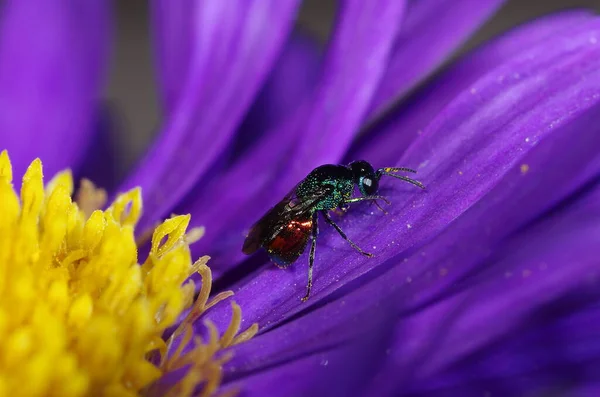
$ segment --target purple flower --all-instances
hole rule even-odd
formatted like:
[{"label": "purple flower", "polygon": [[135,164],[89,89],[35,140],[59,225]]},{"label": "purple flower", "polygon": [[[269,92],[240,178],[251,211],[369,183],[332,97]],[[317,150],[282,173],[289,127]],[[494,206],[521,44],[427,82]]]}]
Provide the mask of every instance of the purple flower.
[{"label": "purple flower", "polygon": [[[118,190],[142,186],[145,208],[138,228],[146,229],[171,213],[192,213],[191,226],[206,226],[206,235],[191,248],[195,257],[207,252],[218,290],[232,290],[243,311],[241,329],[258,322],[259,334],[230,350],[233,357],[223,365],[222,391],[242,390],[243,395],[488,396],[597,395],[600,390],[600,301],[598,248],[600,239],[600,18],[585,11],[571,11],[546,17],[517,28],[469,53],[425,84],[425,80],[501,4],[502,0],[342,1],[332,37],[323,53],[292,27],[299,0],[175,2],[156,0],[152,4],[159,86],[166,116],[160,137]],[[99,90],[105,62],[109,13],[104,2],[88,2],[75,8],[52,2],[45,9],[25,0],[6,7],[0,45],[0,92],[3,98],[2,137],[19,173],[35,155],[44,158],[48,174],[79,163],[97,131]],[[247,229],[312,169],[322,163],[344,163],[363,158],[377,166],[411,166],[428,189],[424,192],[393,180],[382,180],[381,193],[392,201],[386,216],[367,204],[357,204],[336,220],[353,241],[376,256],[365,259],[323,224],[318,242],[312,297],[302,304],[306,281],[306,254],[286,272],[268,265],[265,254],[246,258],[240,251]],[[232,320],[229,305],[215,305],[195,327],[196,335],[225,334]],[[37,21],[37,34],[22,30],[22,20]],[[26,145],[25,136],[37,138]]]}]

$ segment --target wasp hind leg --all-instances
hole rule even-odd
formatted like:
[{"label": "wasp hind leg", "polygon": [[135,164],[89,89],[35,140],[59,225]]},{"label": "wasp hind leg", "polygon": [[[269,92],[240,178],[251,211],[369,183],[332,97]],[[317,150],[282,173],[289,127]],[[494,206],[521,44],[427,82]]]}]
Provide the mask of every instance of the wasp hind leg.
[{"label": "wasp hind leg", "polygon": [[316,244],[317,239],[319,231],[318,226],[318,214],[316,211],[313,215],[312,223],[311,242],[311,246],[309,256],[308,278],[306,290],[306,295],[302,298],[302,302],[306,302],[309,298],[311,292],[313,281],[313,268],[315,256]]},{"label": "wasp hind leg", "polygon": [[333,227],[339,233],[342,238],[346,241],[357,251],[361,254],[367,257],[371,257],[374,255],[363,250],[347,237],[347,236],[340,227],[340,226],[335,223],[327,211],[322,211],[327,223]]}]

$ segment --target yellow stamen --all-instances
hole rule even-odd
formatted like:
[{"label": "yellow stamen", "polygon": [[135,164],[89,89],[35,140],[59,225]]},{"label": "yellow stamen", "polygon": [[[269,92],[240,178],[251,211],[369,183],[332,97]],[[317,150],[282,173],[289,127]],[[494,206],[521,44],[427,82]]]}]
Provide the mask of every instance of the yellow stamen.
[{"label": "yellow stamen", "polygon": [[203,227],[194,227],[196,228],[192,228],[186,235],[185,238],[186,244],[190,245],[198,241],[203,237],[205,232],[205,228]]},{"label": "yellow stamen", "polygon": [[[0,154],[0,312],[0,395],[53,396],[135,396],[154,393],[159,386],[167,394],[190,397],[202,384],[201,395],[208,396],[217,392],[222,376],[222,365],[231,355],[223,349],[249,339],[257,332],[256,325],[237,335],[241,321],[240,307],[232,302],[233,313],[231,324],[220,338],[214,325],[208,325],[211,339],[203,341],[192,333],[192,325],[212,306],[233,294],[228,291],[209,299],[212,279],[206,256],[192,263],[189,244],[201,235],[197,230],[186,234],[190,215],[175,216],[158,225],[153,234],[150,254],[140,267],[133,229],[141,215],[142,203],[139,188],[120,195],[107,210],[101,212],[103,192],[84,181],[77,199],[81,206],[72,202],[73,182],[70,172],[59,173],[44,189],[41,160],[33,161],[23,178],[20,199],[12,187],[12,168],[6,151]],[[194,299],[195,284],[187,279],[197,271],[203,279],[198,298]],[[164,381],[156,383],[161,377],[179,368],[174,385]],[[167,329],[173,327],[186,311],[186,316],[167,341],[161,339]]]},{"label": "yellow stamen", "polygon": [[79,188],[75,195],[75,200],[78,206],[87,218],[96,210],[102,209],[105,205],[107,201],[107,193],[105,189],[97,188],[93,182],[85,178],[81,180]]}]

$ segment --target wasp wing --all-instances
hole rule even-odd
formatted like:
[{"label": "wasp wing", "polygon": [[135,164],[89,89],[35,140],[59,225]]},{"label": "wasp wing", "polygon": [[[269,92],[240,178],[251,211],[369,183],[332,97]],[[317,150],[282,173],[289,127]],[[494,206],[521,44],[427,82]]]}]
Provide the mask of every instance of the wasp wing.
[{"label": "wasp wing", "polygon": [[[319,190],[315,192],[309,197],[300,198],[295,194],[296,188],[294,188],[287,196],[263,215],[251,228],[248,235],[243,244],[242,252],[249,255],[253,253],[262,247],[267,248],[283,230],[290,227],[289,225],[294,224],[303,230],[303,233],[296,233],[292,236],[288,234],[280,236],[284,241],[288,241],[289,244],[284,244],[280,246],[280,250],[291,249],[297,248],[290,245],[292,241],[299,240],[297,243],[305,245],[312,226],[312,220],[313,209],[316,203],[327,195],[329,191],[325,189]],[[307,233],[305,239],[303,236],[305,230]],[[306,229],[309,221],[311,225]],[[298,255],[300,255],[304,247],[302,245],[302,249]]]},{"label": "wasp wing", "polygon": [[248,255],[252,254],[260,248],[277,227],[281,216],[291,213],[285,209],[293,198],[288,195],[268,211],[251,227],[242,247],[242,252]]}]

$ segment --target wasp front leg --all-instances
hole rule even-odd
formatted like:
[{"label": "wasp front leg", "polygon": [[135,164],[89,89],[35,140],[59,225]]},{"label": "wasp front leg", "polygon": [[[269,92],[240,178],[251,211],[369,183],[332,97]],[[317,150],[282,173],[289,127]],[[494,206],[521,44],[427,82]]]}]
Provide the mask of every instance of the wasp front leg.
[{"label": "wasp front leg", "polygon": [[367,252],[362,249],[358,246],[351,240],[350,240],[340,226],[335,223],[327,211],[322,211],[327,223],[333,227],[343,239],[347,242],[357,251],[361,254],[367,257],[371,257],[374,255],[372,254]]}]

